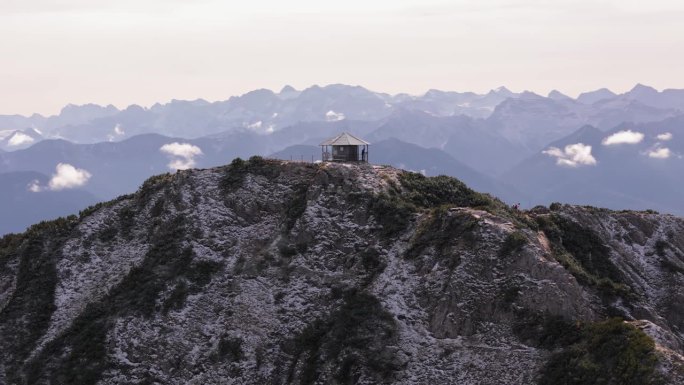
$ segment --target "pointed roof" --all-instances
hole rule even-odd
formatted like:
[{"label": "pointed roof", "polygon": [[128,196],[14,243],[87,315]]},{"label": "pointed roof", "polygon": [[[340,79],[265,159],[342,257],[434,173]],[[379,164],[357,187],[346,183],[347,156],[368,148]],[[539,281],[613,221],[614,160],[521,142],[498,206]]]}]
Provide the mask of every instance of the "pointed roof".
[{"label": "pointed roof", "polygon": [[344,132],[343,133],[320,144],[322,146],[333,145],[337,146],[350,145],[355,145],[360,146],[365,145],[369,145],[370,143],[358,138],[351,134]]}]

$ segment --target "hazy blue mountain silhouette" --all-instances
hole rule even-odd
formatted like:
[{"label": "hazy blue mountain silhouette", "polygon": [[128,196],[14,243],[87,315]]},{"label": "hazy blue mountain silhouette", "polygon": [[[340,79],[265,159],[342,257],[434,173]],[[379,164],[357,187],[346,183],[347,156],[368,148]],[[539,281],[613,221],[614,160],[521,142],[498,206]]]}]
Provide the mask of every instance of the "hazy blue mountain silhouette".
[{"label": "hazy blue mountain silhouette", "polygon": [[0,173],[0,235],[12,232],[21,232],[28,226],[41,221],[78,213],[78,211],[101,200],[87,191],[79,190],[70,190],[33,192],[28,189],[30,184],[37,181],[41,186],[46,186],[49,179],[46,175],[35,172],[14,172],[10,173]]},{"label": "hazy blue mountain silhouette", "polygon": [[[425,148],[399,140],[395,138],[391,138],[372,143],[369,150],[369,161],[374,164],[383,164],[423,173],[428,176],[447,175],[456,177],[479,191],[486,192],[498,197],[510,203],[515,203],[527,199],[518,190],[511,186],[502,183],[491,177],[485,175],[457,160],[445,152],[435,148]],[[272,154],[269,156],[278,159],[312,161],[310,159],[321,160],[321,147],[310,145],[295,145]]]},{"label": "hazy blue mountain silhouette", "polygon": [[[634,124],[623,124],[605,132],[589,126],[584,127],[568,136],[547,146],[563,149],[568,145],[581,143],[592,147],[592,155],[596,160],[596,165],[570,167],[558,165],[555,158],[541,151],[517,165],[502,176],[502,181],[511,184],[531,198],[528,204],[547,204],[553,201],[592,205],[616,209],[652,209],[684,215],[684,202],[681,198],[681,194],[684,189],[684,179],[681,174],[684,169],[684,117],[680,116],[656,123]],[[644,138],[640,143],[605,146],[603,140],[614,133],[630,130],[644,134]],[[654,158],[648,155],[659,148],[668,148],[672,154],[666,159]],[[672,139],[668,141],[659,140],[657,136],[665,133],[672,133]]]}]

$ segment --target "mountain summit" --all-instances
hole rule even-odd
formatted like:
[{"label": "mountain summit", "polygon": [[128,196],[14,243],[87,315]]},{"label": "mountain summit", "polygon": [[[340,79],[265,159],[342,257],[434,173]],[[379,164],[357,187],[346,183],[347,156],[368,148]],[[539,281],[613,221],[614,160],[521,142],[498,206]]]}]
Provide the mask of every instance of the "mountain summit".
[{"label": "mountain summit", "polygon": [[684,315],[684,219],[644,212],[620,212],[555,204],[522,213],[449,177],[428,177],[392,168],[365,164],[308,164],[252,158],[248,161],[237,159],[227,166],[162,175],[148,179],[136,193],[84,210],[80,215],[36,225],[24,233],[0,239],[0,383],[164,384],[340,384],[415,383],[509,384],[644,384],[659,380],[683,383]]}]

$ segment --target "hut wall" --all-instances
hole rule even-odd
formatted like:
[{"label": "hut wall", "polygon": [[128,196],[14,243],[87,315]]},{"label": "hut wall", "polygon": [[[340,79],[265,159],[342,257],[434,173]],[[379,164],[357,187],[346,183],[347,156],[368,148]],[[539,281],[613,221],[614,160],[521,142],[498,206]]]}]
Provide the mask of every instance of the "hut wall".
[{"label": "hut wall", "polygon": [[354,145],[346,145],[344,146],[333,146],[332,156],[334,161],[360,161],[358,146]]}]

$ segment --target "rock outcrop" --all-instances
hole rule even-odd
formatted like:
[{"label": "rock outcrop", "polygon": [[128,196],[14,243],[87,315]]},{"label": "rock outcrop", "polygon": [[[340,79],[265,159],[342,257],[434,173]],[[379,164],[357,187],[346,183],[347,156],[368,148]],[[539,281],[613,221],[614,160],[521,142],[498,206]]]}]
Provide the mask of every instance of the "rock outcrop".
[{"label": "rock outcrop", "polygon": [[0,239],[0,383],[15,384],[377,384],[551,384],[563,377],[568,384],[684,383],[684,219],[650,212],[617,212],[562,204],[521,213],[448,177],[429,178],[384,166],[292,163],[254,158],[216,169],[186,171],[151,178],[136,193],[83,211],[81,215],[35,225],[25,233]]}]

